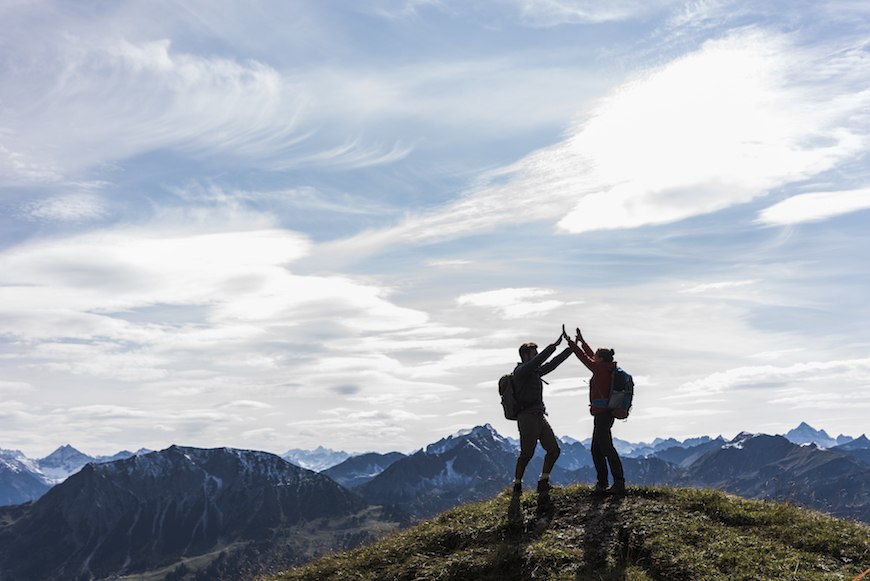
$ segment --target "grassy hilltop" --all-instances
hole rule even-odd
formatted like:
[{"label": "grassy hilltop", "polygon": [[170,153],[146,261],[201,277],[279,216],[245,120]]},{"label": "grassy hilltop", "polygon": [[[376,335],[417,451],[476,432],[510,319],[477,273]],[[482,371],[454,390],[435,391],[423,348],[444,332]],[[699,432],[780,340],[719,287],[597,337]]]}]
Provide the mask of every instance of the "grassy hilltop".
[{"label": "grassy hilltop", "polygon": [[576,485],[553,490],[547,500],[530,491],[515,499],[506,492],[489,501],[462,506],[361,549],[332,555],[268,579],[272,581],[371,580],[421,581],[472,580],[660,580],[755,579],[851,580],[870,567],[870,527],[784,504],[746,500],[715,491],[658,487],[631,487],[624,498],[598,497],[588,486]]}]

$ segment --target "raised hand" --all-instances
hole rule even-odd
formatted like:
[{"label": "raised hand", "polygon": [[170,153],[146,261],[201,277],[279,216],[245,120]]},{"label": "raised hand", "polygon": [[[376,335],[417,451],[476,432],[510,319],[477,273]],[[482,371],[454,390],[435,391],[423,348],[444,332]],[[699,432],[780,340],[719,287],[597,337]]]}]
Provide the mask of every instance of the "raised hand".
[{"label": "raised hand", "polygon": [[578,328],[576,328],[576,342],[583,342],[583,339],[581,331],[578,326]]}]

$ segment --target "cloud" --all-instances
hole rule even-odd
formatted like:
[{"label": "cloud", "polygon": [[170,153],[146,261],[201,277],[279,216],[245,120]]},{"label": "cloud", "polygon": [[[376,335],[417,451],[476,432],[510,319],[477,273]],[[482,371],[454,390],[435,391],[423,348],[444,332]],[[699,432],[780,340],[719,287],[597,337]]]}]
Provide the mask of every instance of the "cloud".
[{"label": "cloud", "polygon": [[541,315],[562,307],[566,304],[561,301],[552,299],[548,300],[540,300],[556,293],[552,290],[536,288],[509,288],[463,295],[457,298],[457,303],[461,306],[472,306],[490,308],[506,318],[515,319]]},{"label": "cloud", "polygon": [[83,222],[95,220],[105,217],[107,212],[105,203],[98,196],[90,194],[70,194],[27,203],[20,209],[20,214],[27,219],[38,221]]},{"label": "cloud", "polygon": [[570,233],[633,228],[671,223],[750,202],[774,189],[808,179],[854,158],[865,150],[870,128],[861,112],[870,107],[870,92],[865,90],[870,67],[859,46],[835,50],[801,47],[796,38],[761,29],[744,29],[705,43],[697,50],[654,69],[641,72],[605,97],[568,131],[564,140],[482,176],[459,200],[427,213],[410,217],[393,228],[363,233],[325,248],[335,254],[373,252],[386,245],[432,243],[528,222],[556,221],[559,230]]},{"label": "cloud", "polygon": [[138,41],[116,38],[87,39],[69,34],[53,34],[54,43],[44,49],[39,66],[15,68],[7,81],[18,85],[0,116],[0,168],[7,169],[5,181],[57,181],[106,164],[156,150],[175,150],[200,158],[222,154],[224,159],[244,160],[247,165],[275,169],[317,166],[358,168],[398,161],[409,154],[413,147],[396,142],[383,145],[336,133],[315,143],[309,140],[317,131],[319,97],[311,80],[284,74],[263,62],[198,55],[175,49],[169,39]]},{"label": "cloud", "polygon": [[352,385],[346,384],[344,385],[340,385],[334,386],[329,389],[337,395],[354,395],[360,392],[361,388],[356,385]]},{"label": "cloud", "polygon": [[771,225],[791,225],[800,223],[820,221],[845,214],[870,209],[870,188],[843,191],[806,193],[793,196],[763,210],[759,214],[757,221],[762,224]]},{"label": "cloud", "polygon": [[254,400],[235,400],[216,406],[222,409],[230,409],[243,411],[244,410],[261,410],[270,409],[274,407],[270,404]]},{"label": "cloud", "polygon": [[142,411],[125,406],[100,404],[96,405],[77,406],[67,409],[59,409],[53,410],[53,413],[64,415],[70,420],[74,421],[91,420],[121,419],[144,418],[153,417],[152,413]]},{"label": "cloud", "polygon": [[[43,163],[63,172],[77,172],[93,166],[159,148],[180,148],[190,152],[230,149],[237,155],[261,155],[271,150],[279,153],[306,136],[297,130],[296,117],[301,106],[301,95],[272,69],[254,61],[242,63],[229,59],[203,57],[173,51],[169,40],[138,42],[110,38],[93,41],[68,35],[56,35],[53,60],[43,59],[40,68],[17,70],[18,95],[41,94],[37,103],[15,102],[15,116],[1,115],[0,120],[7,128],[5,139],[13,139],[19,154],[37,158],[52,151]],[[68,128],[59,134],[57,127]]]},{"label": "cloud", "polygon": [[565,24],[590,23],[602,23],[632,20],[648,15],[654,12],[666,11],[669,4],[680,4],[676,1],[658,2],[646,2],[642,0],[618,0],[607,2],[590,2],[583,0],[510,0],[507,4],[514,4],[519,10],[522,21],[532,26],[549,27]]},{"label": "cloud", "polygon": [[[167,393],[181,394],[228,388],[211,379],[227,374],[265,373],[288,365],[287,343],[301,345],[289,353],[308,358],[325,337],[387,333],[426,326],[428,314],[398,305],[389,300],[393,289],[346,276],[295,275],[288,267],[309,251],[310,241],[295,233],[274,229],[263,229],[202,233],[163,223],[152,228],[113,228],[80,235],[25,243],[0,253],[0,319],[3,336],[19,339],[8,344],[22,366],[36,366],[44,372],[133,382],[177,380],[166,384]],[[338,359],[326,356],[323,377],[334,376],[329,385],[355,385],[354,370],[369,369],[374,359],[367,357],[340,366]],[[206,375],[185,380],[177,374],[188,368],[204,370]],[[387,373],[393,374],[398,365],[384,356]],[[384,386],[395,387],[395,381],[385,379]],[[349,373],[335,377],[343,369]]]},{"label": "cloud", "polygon": [[[491,0],[487,2],[478,2],[473,5],[473,11],[483,12],[483,18],[503,20],[507,17],[525,26],[538,27],[551,27],[567,24],[592,24],[632,20],[645,16],[653,12],[665,11],[670,4],[680,4],[674,0],[664,2],[652,3],[639,0],[615,0],[603,3],[591,2],[584,0]],[[375,13],[385,18],[393,19],[422,18],[423,9],[429,8],[438,10],[454,16],[461,14],[468,16],[471,5],[453,0],[392,0],[385,2],[380,2],[376,8],[368,8]]]},{"label": "cloud", "polygon": [[682,294],[699,294],[706,293],[710,291],[717,291],[741,287],[753,285],[757,282],[753,280],[742,280],[738,281],[727,281],[708,283],[698,284],[679,291]]},{"label": "cloud", "polygon": [[32,391],[33,388],[31,384],[21,381],[16,381],[0,380],[0,393],[6,394],[17,393]]},{"label": "cloud", "polygon": [[737,389],[782,388],[799,384],[821,383],[825,385],[858,385],[870,378],[870,359],[854,359],[837,361],[815,361],[784,366],[765,365],[735,368],[727,371],[714,373],[702,379],[686,383],[679,388],[680,392],[699,394],[709,394],[720,393]]},{"label": "cloud", "polygon": [[870,103],[870,96],[857,98],[851,93],[855,76],[845,79],[812,78],[810,67],[835,71],[841,63],[834,57],[816,55],[789,42],[789,38],[749,31],[706,43],[700,51],[681,58],[625,86],[607,99],[568,144],[595,179],[575,208],[560,221],[560,228],[576,233],[602,229],[623,228],[666,223],[720,210],[765,195],[770,189],[814,176],[863,151],[867,127],[853,126],[853,114]]}]

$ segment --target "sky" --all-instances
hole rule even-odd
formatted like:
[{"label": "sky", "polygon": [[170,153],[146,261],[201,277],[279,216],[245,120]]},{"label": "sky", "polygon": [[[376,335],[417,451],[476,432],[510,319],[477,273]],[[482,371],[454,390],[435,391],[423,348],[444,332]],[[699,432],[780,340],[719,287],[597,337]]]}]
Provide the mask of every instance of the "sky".
[{"label": "sky", "polygon": [[[623,440],[786,432],[804,421],[835,436],[867,433],[870,414],[870,154],[870,4],[844,1],[581,0],[153,1],[2,0],[0,12],[0,447],[39,457],[66,443],[92,455],[180,445],[283,451],[320,446],[349,451],[411,451],[459,430],[490,422],[503,435],[516,436],[515,423],[502,418],[497,379],[514,368],[519,344],[535,340],[542,348],[579,326],[592,347],[609,347],[636,382],[635,410],[613,430]],[[555,433],[584,440],[593,430],[588,408],[588,371],[573,356],[547,377],[545,400]]]}]

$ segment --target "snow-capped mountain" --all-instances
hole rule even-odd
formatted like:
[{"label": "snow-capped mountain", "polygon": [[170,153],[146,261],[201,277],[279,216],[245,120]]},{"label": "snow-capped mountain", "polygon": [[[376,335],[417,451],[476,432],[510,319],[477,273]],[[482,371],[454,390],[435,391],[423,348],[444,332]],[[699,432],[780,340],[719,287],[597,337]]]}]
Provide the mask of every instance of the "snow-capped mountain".
[{"label": "snow-capped mountain", "polygon": [[282,458],[298,466],[311,470],[319,472],[341,463],[351,457],[351,454],[343,451],[336,451],[322,446],[322,445],[313,450],[298,449],[298,448],[291,449],[281,455]]},{"label": "snow-capped mountain", "polygon": [[0,528],[0,579],[30,580],[100,578],[152,569],[177,562],[181,557],[205,554],[238,542],[270,538],[277,529],[305,520],[353,515],[367,506],[363,500],[326,477],[298,467],[273,454],[227,448],[203,449],[173,446],[165,450],[105,464],[90,463],[31,505],[10,509],[18,511],[14,523]]},{"label": "snow-capped mountain", "polygon": [[21,504],[39,497],[46,493],[50,488],[52,484],[39,470],[34,461],[28,458],[21,451],[0,449],[0,506]]},{"label": "snow-capped mountain", "polygon": [[53,452],[47,456],[36,461],[37,466],[42,473],[54,483],[59,483],[78,471],[87,463],[95,461],[94,457],[85,454],[68,444],[59,447]]},{"label": "snow-capped mountain", "polygon": [[831,437],[825,430],[817,430],[803,421],[800,425],[786,433],[783,437],[796,444],[808,444],[812,443],[822,448],[830,448],[847,443],[852,440],[852,437],[841,435],[836,438]]},{"label": "snow-capped mountain", "polygon": [[34,461],[37,468],[52,484],[60,483],[90,462],[105,463],[129,458],[136,455],[146,454],[152,451],[142,448],[134,453],[125,450],[110,456],[90,456],[67,444],[60,447],[46,457]]},{"label": "snow-capped mountain", "polygon": [[[394,463],[373,479],[357,489],[364,498],[374,504],[398,505],[416,517],[428,516],[461,503],[492,497],[509,483],[516,459],[515,447],[487,424],[452,435]],[[535,474],[531,466],[527,474]]]},{"label": "snow-capped mountain", "polygon": [[512,451],[516,449],[516,445],[508,439],[500,435],[489,423],[469,429],[461,430],[456,433],[427,446],[424,451],[428,454],[442,454],[468,441],[477,441],[494,442],[501,448],[508,451]]}]

